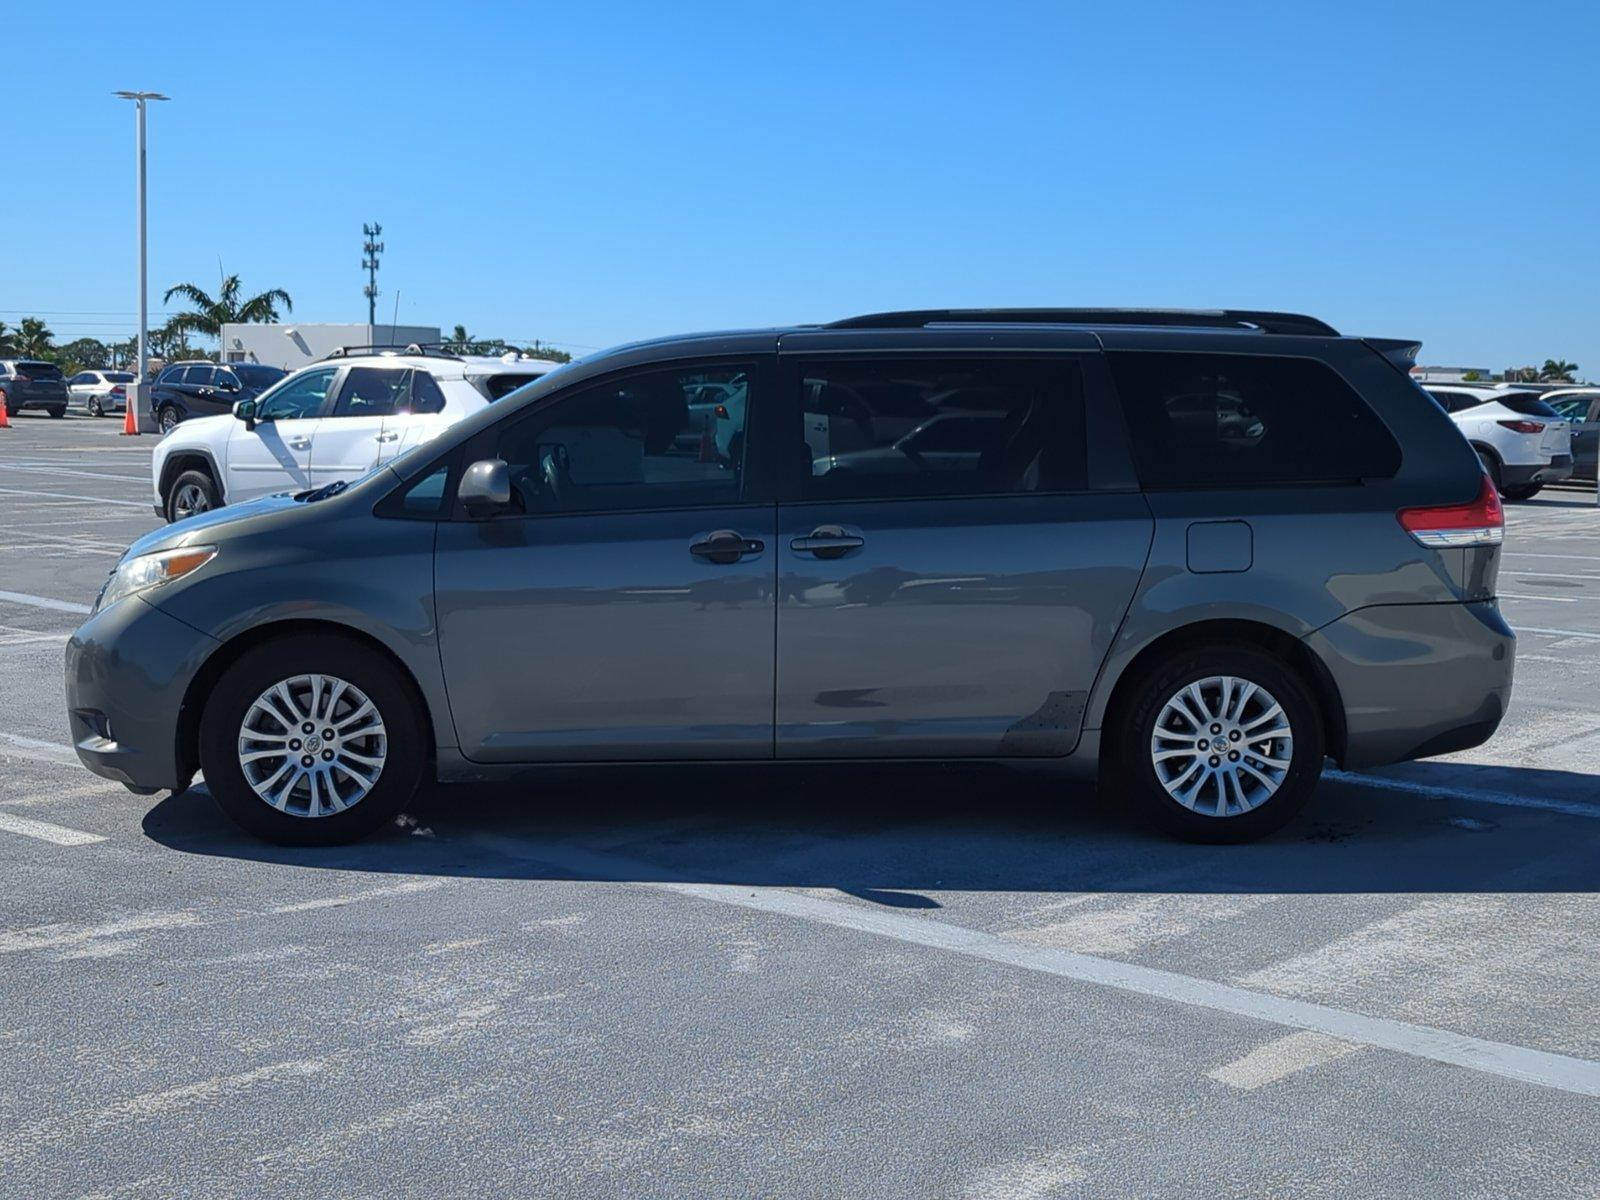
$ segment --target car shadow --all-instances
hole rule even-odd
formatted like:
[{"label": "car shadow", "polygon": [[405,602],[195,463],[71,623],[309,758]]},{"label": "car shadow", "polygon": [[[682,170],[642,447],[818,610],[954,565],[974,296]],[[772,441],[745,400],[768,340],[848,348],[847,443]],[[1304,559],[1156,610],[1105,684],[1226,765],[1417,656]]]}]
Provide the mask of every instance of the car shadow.
[{"label": "car shadow", "polygon": [[[1473,768],[1459,764],[1410,764],[1403,788],[1344,775],[1324,781],[1306,814],[1274,837],[1242,847],[1178,843],[1149,830],[1092,789],[1005,768],[820,766],[551,770],[528,784],[435,788],[387,831],[360,844],[320,849],[278,847],[254,840],[222,817],[201,785],[159,802],[143,820],[147,837],[175,851],[313,869],[492,878],[687,882],[832,889],[896,908],[938,908],[940,892],[1318,893],[1581,892],[1600,890],[1600,819],[1492,804],[1439,789],[1470,789]],[[1495,792],[1596,794],[1592,776],[1495,768]]]}]

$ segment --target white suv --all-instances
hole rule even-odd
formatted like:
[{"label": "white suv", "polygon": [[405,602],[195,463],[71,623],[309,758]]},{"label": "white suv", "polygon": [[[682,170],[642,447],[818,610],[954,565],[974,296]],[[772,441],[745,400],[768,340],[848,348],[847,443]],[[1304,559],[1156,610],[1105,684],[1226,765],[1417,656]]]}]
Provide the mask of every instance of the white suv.
[{"label": "white suv", "polygon": [[152,475],[156,513],[169,521],[278,492],[317,488],[341,480],[351,481],[559,365],[551,361],[506,355],[502,358],[454,356],[412,345],[401,351],[345,351],[292,373],[254,400],[240,401],[232,414],[186,420],[167,433],[154,449]]},{"label": "white suv", "polygon": [[1425,390],[1444,407],[1478,453],[1487,472],[1503,496],[1515,500],[1531,498],[1546,484],[1566,480],[1573,472],[1570,424],[1534,392],[1506,386],[1461,385],[1428,385]]}]

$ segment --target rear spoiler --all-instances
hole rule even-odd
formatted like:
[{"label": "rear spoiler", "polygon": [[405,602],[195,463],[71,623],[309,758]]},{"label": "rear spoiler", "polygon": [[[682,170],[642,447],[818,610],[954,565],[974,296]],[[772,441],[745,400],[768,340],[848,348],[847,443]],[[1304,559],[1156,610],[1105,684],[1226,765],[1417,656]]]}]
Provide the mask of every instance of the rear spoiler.
[{"label": "rear spoiler", "polygon": [[1408,374],[1416,364],[1416,360],[1421,348],[1421,342],[1416,340],[1377,338],[1364,338],[1363,341],[1401,371]]}]

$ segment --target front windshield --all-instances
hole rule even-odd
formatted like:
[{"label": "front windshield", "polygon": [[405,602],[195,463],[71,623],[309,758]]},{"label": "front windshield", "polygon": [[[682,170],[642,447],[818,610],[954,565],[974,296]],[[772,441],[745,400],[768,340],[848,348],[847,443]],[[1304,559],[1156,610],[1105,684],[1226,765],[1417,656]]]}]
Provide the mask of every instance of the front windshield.
[{"label": "front windshield", "polygon": [[286,372],[279,368],[259,364],[233,363],[227,366],[239,379],[243,386],[254,389],[265,388],[285,377]]}]

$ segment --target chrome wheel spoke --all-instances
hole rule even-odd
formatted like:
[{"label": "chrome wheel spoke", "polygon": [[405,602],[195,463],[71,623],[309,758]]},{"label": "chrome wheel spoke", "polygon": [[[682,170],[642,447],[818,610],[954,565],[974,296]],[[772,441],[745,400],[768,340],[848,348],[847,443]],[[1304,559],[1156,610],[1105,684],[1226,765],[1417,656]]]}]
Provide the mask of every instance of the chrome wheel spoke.
[{"label": "chrome wheel spoke", "polygon": [[1257,682],[1237,677],[1218,675],[1195,680],[1174,691],[1158,713],[1149,746],[1150,761],[1159,784],[1175,802],[1198,814],[1226,818],[1250,812],[1273,797],[1286,779],[1293,762],[1293,733],[1288,717],[1276,699]]},{"label": "chrome wheel spoke", "polygon": [[239,732],[237,752],[239,766],[252,790],[266,803],[288,815],[315,819],[347,810],[368,795],[381,776],[387,758],[388,742],[381,711],[356,685],[328,674],[307,674],[285,679],[264,690],[247,710]]}]

